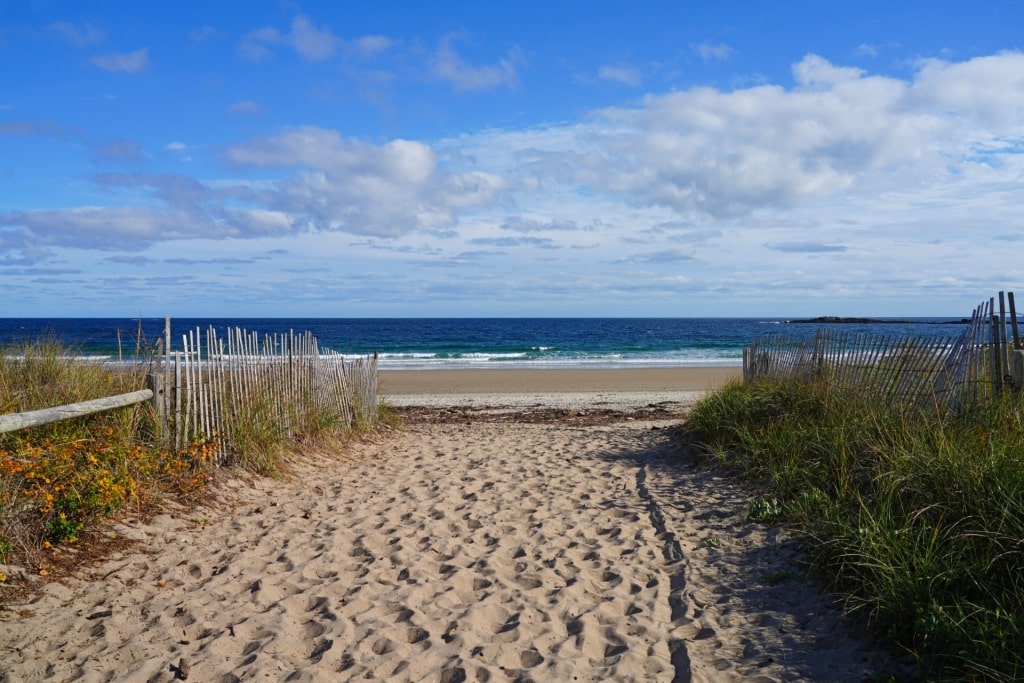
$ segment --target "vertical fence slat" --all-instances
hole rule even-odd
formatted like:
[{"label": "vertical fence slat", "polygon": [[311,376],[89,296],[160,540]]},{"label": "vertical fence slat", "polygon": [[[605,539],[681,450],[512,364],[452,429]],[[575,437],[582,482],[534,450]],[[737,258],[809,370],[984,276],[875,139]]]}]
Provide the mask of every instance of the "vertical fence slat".
[{"label": "vertical fence slat", "polygon": [[1000,371],[1001,387],[1006,378],[1009,374],[1007,343],[1007,333],[1005,295],[1003,291],[998,292],[999,302],[998,341],[999,367]]},{"label": "vertical fence slat", "polygon": [[1009,291],[1007,295],[1008,299],[1009,311],[1013,340],[1013,349],[1017,350],[1021,348],[1018,326],[1017,314],[1015,306],[1014,293]]}]

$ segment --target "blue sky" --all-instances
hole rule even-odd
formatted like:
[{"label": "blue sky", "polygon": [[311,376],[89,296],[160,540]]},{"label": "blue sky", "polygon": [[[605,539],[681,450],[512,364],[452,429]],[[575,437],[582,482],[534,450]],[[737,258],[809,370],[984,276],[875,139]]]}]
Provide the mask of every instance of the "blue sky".
[{"label": "blue sky", "polygon": [[0,2],[0,316],[620,316],[967,315],[980,300],[1024,282],[1024,2],[555,2],[250,2],[240,11],[228,3]]}]

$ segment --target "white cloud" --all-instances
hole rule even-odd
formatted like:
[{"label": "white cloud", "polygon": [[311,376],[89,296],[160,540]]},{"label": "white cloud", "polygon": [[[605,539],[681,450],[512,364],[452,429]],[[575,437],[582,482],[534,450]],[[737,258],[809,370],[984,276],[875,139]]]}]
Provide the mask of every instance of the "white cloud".
[{"label": "white cloud", "polygon": [[65,246],[104,250],[140,249],[158,240],[183,236],[182,228],[196,224],[183,213],[156,208],[83,206],[65,209],[16,212],[0,216],[0,225],[16,226],[21,229],[0,235],[0,252],[23,246],[25,242],[33,241],[40,247]]},{"label": "white cloud", "polygon": [[334,37],[329,28],[322,26],[318,29],[306,16],[298,16],[293,21],[291,32],[288,37],[289,42],[299,55],[309,61],[320,61],[333,56],[339,40]]},{"label": "white cloud", "polygon": [[603,80],[617,82],[625,85],[636,86],[640,85],[642,81],[641,75],[638,69],[630,66],[618,65],[620,66],[601,66],[598,72],[598,77]]},{"label": "white cloud", "polygon": [[913,94],[919,105],[940,112],[954,111],[985,127],[1008,127],[1009,131],[1019,134],[1024,128],[1024,53],[1007,51],[994,55],[975,58],[967,61],[954,63],[933,59],[923,61],[913,87]]},{"label": "white cloud", "polygon": [[178,141],[174,141],[165,145],[164,150],[171,153],[177,159],[184,162],[191,162],[193,159],[189,152],[189,146],[182,142]]},{"label": "white cloud", "polygon": [[714,61],[724,61],[730,58],[734,51],[730,46],[720,43],[715,43],[709,40],[701,43],[690,45],[694,52],[705,62]]},{"label": "white cloud", "polygon": [[861,69],[850,67],[838,67],[821,57],[811,54],[793,66],[793,73],[799,85],[806,87],[828,87],[844,82],[856,81],[862,78],[864,73]]},{"label": "white cloud", "polygon": [[[761,86],[728,92],[702,88],[646,97],[639,107],[612,107],[600,111],[585,143],[560,151],[560,162],[576,182],[583,182],[597,191],[614,193],[633,203],[668,206],[684,215],[693,210],[717,217],[739,216],[763,207],[784,209],[823,195],[853,189],[868,190],[897,183],[920,183],[923,174],[943,173],[952,155],[963,154],[966,130],[997,116],[1003,127],[997,134],[987,128],[969,135],[991,139],[1019,130],[1011,113],[1024,102],[1022,56],[1014,53],[991,62],[965,63],[948,68],[929,62],[913,83],[893,78],[869,77],[856,69],[837,67],[812,54],[793,67],[800,87],[790,91],[778,86]],[[987,79],[987,88],[983,94],[974,84]]]},{"label": "white cloud", "polygon": [[302,229],[290,218],[272,210],[235,207],[252,199],[253,190],[237,184],[214,188],[186,176],[112,173],[93,176],[100,188],[112,189],[123,195],[134,189],[151,200],[144,206],[86,206],[58,209],[0,213],[0,226],[9,226],[0,232],[0,258],[22,253],[38,259],[49,257],[48,249],[67,247],[103,251],[142,250],[156,243],[195,239],[255,238],[269,235],[291,234]]},{"label": "white cloud", "polygon": [[879,51],[876,46],[869,44],[860,44],[854,53],[859,56],[870,57],[878,57]]},{"label": "white cloud", "polygon": [[312,62],[325,60],[333,56],[341,42],[325,24],[317,28],[306,16],[300,15],[293,19],[291,29],[287,34],[271,27],[266,27],[255,30],[245,35],[239,45],[238,50],[242,57],[253,62],[262,62],[272,57],[272,47],[284,44],[290,46],[301,58]]},{"label": "white cloud", "polygon": [[522,60],[518,50],[513,49],[496,64],[475,66],[466,63],[454,48],[453,41],[457,36],[448,34],[441,39],[434,58],[433,71],[436,78],[450,82],[456,90],[461,91],[494,89],[500,87],[516,87],[519,82],[516,64]]},{"label": "white cloud", "polygon": [[270,59],[273,54],[269,47],[283,43],[283,37],[277,29],[267,27],[252,31],[244,36],[238,47],[239,54],[246,60],[257,63]]},{"label": "white cloud", "polygon": [[150,65],[147,47],[127,53],[113,53],[94,57],[92,61],[96,66],[109,72],[138,73],[147,69]]},{"label": "white cloud", "polygon": [[241,210],[237,214],[238,220],[247,226],[250,235],[277,235],[286,234],[292,231],[293,222],[292,217],[283,212],[260,209]]},{"label": "white cloud", "polygon": [[382,35],[367,35],[351,40],[349,43],[351,50],[361,56],[368,57],[376,55],[386,51],[398,44],[398,41]]},{"label": "white cloud", "polygon": [[259,193],[259,200],[274,210],[287,212],[303,224],[314,229],[337,230],[359,234],[393,236],[416,230],[445,227],[455,223],[458,212],[494,203],[508,186],[508,182],[495,174],[482,172],[450,173],[439,168],[436,155],[430,147],[422,143],[398,139],[381,145],[346,139],[335,131],[309,126],[287,131],[278,135],[231,146],[225,153],[226,160],[240,167],[293,170],[292,174]]}]

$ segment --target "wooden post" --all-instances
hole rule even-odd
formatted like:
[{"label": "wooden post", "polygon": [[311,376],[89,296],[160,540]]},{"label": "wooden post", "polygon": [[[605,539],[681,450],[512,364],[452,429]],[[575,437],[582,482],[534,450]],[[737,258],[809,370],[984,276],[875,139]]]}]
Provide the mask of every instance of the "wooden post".
[{"label": "wooden post", "polygon": [[1021,349],[1021,344],[1018,329],[1017,313],[1015,307],[1014,294],[1012,291],[1007,293],[1013,340],[1013,349]]},{"label": "wooden post", "polygon": [[1011,355],[1011,375],[1014,385],[1017,391],[1024,386],[1024,350],[1014,350]]},{"label": "wooden post", "polygon": [[164,380],[163,385],[165,390],[164,403],[164,415],[170,415],[172,406],[171,397],[166,390],[171,386],[171,317],[165,317],[164,338],[164,352],[165,356],[164,371]]},{"label": "wooden post", "polygon": [[162,443],[166,443],[168,431],[167,426],[166,399],[164,389],[163,375],[155,373],[147,374],[147,388],[153,393],[151,401],[153,406],[156,418],[156,435],[158,440]]},{"label": "wooden post", "polygon": [[1000,315],[998,328],[999,334],[999,348],[1000,370],[1001,376],[1005,379],[1009,374],[1006,319],[1005,292],[999,291],[999,298]]},{"label": "wooden post", "polygon": [[990,297],[988,310],[989,344],[989,360],[990,366],[989,370],[992,384],[992,392],[993,396],[997,396],[1001,394],[1002,382],[1002,377],[1000,364],[998,355],[999,337],[995,309],[995,297]]}]

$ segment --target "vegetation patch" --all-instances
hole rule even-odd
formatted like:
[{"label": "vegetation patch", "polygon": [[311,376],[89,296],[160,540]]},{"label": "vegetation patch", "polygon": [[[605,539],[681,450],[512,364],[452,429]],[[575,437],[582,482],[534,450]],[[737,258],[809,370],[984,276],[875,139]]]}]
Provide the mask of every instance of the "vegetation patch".
[{"label": "vegetation patch", "polygon": [[690,435],[732,469],[770,487],[772,496],[751,500],[747,517],[764,522],[783,517],[805,530],[814,570],[832,584],[850,610],[866,616],[879,633],[914,653],[929,681],[1019,680],[1024,674],[1024,472],[1024,401],[1016,393],[958,415],[937,407],[895,407],[872,401],[862,392],[836,390],[825,381],[781,380],[731,385],[699,402],[688,417]]},{"label": "vegetation patch", "polygon": [[747,518],[749,521],[770,524],[777,522],[780,518],[783,511],[782,506],[779,500],[773,496],[762,496],[750,499],[748,503]]},{"label": "vegetation patch", "polygon": [[[127,511],[138,515],[163,498],[171,497],[187,503],[203,494],[214,480],[216,460],[223,449],[217,438],[194,438],[179,449],[169,448],[157,438],[156,416],[150,404],[143,403],[0,435],[0,565],[17,568],[18,572],[48,576],[61,549],[77,543],[105,519]],[[106,364],[82,361],[75,351],[48,338],[0,348],[0,414],[38,410],[131,392],[144,386],[150,364]],[[337,445],[350,435],[346,425],[344,434],[338,434],[342,423],[326,415],[310,429],[287,437],[258,430],[263,422],[246,413],[230,426],[236,436],[235,466],[263,473],[280,473],[290,455],[326,439]],[[0,584],[12,585],[15,573],[9,568],[0,577]],[[0,592],[0,603],[14,592]],[[255,402],[253,412],[263,407]]]}]

